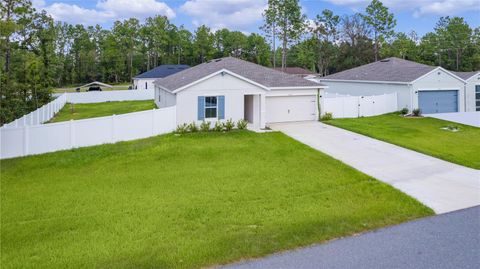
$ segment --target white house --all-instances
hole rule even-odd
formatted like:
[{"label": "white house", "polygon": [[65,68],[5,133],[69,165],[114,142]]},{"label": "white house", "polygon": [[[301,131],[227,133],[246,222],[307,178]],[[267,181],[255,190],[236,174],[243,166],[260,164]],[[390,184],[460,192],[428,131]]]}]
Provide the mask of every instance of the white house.
[{"label": "white house", "polygon": [[327,93],[334,93],[351,95],[355,96],[376,95],[396,92],[398,97],[398,109],[407,108],[410,110],[418,108],[425,114],[431,113],[475,111],[473,96],[471,89],[466,87],[467,82],[456,74],[441,67],[430,66],[393,57],[347,70],[317,79],[328,86]]},{"label": "white house", "polygon": [[244,119],[251,123],[256,128],[264,128],[267,123],[293,121],[314,120],[318,118],[320,105],[318,101],[323,93],[326,85],[306,80],[297,76],[284,73],[252,63],[231,57],[227,57],[207,62],[155,81],[155,102],[159,108],[176,106],[176,114],[177,124],[195,122],[224,120],[231,119],[235,121]]},{"label": "white house", "polygon": [[153,82],[157,79],[165,77],[184,70],[190,67],[187,65],[161,65],[157,67],[138,75],[133,78],[133,89],[139,90],[152,89],[154,88]]},{"label": "white house", "polygon": [[480,111],[480,72],[476,71],[477,72],[455,72],[455,74],[463,79],[466,83],[465,87],[466,97],[466,101],[467,111]]}]

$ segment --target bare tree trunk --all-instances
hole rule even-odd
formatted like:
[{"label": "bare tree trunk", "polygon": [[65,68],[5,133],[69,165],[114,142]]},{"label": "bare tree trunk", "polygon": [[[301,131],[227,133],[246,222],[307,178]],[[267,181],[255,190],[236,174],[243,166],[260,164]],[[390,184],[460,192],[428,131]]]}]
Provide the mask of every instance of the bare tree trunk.
[{"label": "bare tree trunk", "polygon": [[457,47],[456,52],[456,69],[458,72],[459,68],[459,50]]},{"label": "bare tree trunk", "polygon": [[378,61],[378,40],[377,33],[375,30],[374,37],[374,51],[375,61]]},{"label": "bare tree trunk", "polygon": [[276,36],[275,34],[276,30],[275,23],[273,23],[272,29],[272,33],[273,41],[272,39],[273,47],[273,66],[275,69],[276,65]]},{"label": "bare tree trunk", "polygon": [[286,58],[287,50],[286,52],[287,46],[287,40],[286,33],[285,31],[283,35],[282,48],[282,70],[284,70],[286,66]]}]

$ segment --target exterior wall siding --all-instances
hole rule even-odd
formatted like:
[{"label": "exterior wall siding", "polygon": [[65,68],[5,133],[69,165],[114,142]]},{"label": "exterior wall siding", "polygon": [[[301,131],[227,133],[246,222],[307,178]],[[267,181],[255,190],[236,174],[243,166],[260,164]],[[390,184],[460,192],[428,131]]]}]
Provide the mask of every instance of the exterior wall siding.
[{"label": "exterior wall siding", "polygon": [[[133,89],[140,90],[150,89],[154,89],[154,85],[153,82],[157,79],[134,79],[133,82]],[[145,84],[145,83],[147,83],[147,89]]]},{"label": "exterior wall siding", "polygon": [[162,108],[166,107],[175,106],[176,104],[176,98],[175,94],[171,93],[160,88],[156,86],[155,87],[155,95],[154,100],[158,108]]},{"label": "exterior wall siding", "polygon": [[471,78],[467,81],[466,88],[466,111],[473,112],[471,111],[476,111],[476,102],[475,89],[476,85],[480,85],[480,74]]}]

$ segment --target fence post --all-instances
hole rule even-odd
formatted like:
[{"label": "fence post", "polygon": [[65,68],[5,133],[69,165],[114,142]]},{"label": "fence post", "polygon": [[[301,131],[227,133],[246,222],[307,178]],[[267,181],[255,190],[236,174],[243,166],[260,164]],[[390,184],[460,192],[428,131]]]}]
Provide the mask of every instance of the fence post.
[{"label": "fence post", "polygon": [[151,114],[152,118],[151,125],[151,134],[152,136],[155,135],[155,109],[156,108],[152,109],[152,113]]},{"label": "fence post", "polygon": [[116,116],[114,113],[111,117],[111,143],[115,143],[115,120]]},{"label": "fence post", "polygon": [[75,147],[75,122],[72,118],[70,121],[69,127],[70,135],[70,149]]},{"label": "fence post", "polygon": [[23,135],[23,156],[24,156],[28,155],[29,151],[29,146],[28,148],[29,140],[28,138],[29,134],[29,126],[27,125],[24,126]]}]

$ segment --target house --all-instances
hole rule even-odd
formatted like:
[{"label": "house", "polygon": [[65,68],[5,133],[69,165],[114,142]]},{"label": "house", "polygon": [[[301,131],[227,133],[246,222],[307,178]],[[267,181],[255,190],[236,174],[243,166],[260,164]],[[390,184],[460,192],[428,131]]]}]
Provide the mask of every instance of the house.
[{"label": "house", "polygon": [[153,82],[157,79],[165,77],[171,75],[189,68],[189,65],[174,65],[164,64],[166,65],[161,65],[148,71],[138,75],[133,78],[133,89],[143,90],[146,89],[153,89],[154,87]]},{"label": "house", "polygon": [[289,74],[295,75],[306,79],[315,78],[318,74],[306,69],[299,67],[284,67],[286,68],[277,67],[273,68],[273,69]]},{"label": "house", "polygon": [[251,123],[254,128],[264,128],[267,123],[293,121],[314,120],[318,118],[319,112],[319,98],[326,86],[315,82],[309,81],[297,76],[285,73],[232,57],[227,57],[209,61],[155,81],[155,102],[159,108],[176,106],[176,116],[177,124],[195,122],[224,120],[229,119],[236,121],[244,119]]},{"label": "house", "polygon": [[441,67],[435,67],[393,57],[340,72],[318,79],[322,83],[326,84],[328,87],[327,93],[347,94],[356,96],[373,95],[378,95],[397,92],[397,101],[398,109],[407,108],[410,110],[420,108],[423,114],[449,112],[475,111],[475,108],[471,93],[465,93],[469,90],[465,87],[466,81],[453,72],[447,70]]},{"label": "house", "polygon": [[475,71],[473,72],[455,72],[455,74],[463,79],[466,83],[465,87],[466,97],[466,105],[469,109],[466,111],[480,111],[480,71]]}]

